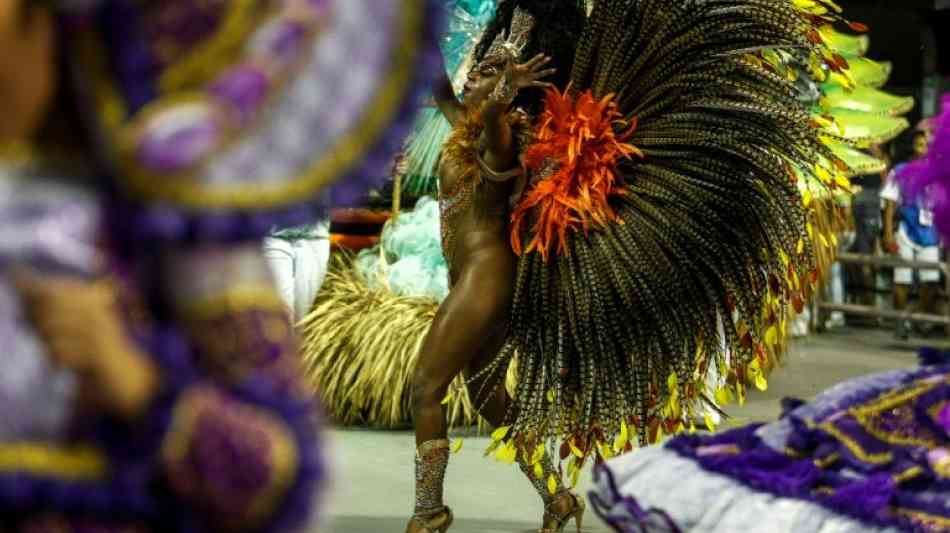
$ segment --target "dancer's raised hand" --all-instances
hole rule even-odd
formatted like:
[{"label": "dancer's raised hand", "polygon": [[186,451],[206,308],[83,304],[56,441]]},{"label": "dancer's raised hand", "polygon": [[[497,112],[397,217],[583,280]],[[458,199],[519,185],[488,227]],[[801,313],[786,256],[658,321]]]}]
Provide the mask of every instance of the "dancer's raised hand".
[{"label": "dancer's raised hand", "polygon": [[551,60],[549,56],[540,53],[525,63],[508,62],[491,96],[492,100],[503,103],[511,103],[521,90],[533,87],[543,88],[552,87],[554,84],[542,80],[556,73],[556,68],[545,68]]}]

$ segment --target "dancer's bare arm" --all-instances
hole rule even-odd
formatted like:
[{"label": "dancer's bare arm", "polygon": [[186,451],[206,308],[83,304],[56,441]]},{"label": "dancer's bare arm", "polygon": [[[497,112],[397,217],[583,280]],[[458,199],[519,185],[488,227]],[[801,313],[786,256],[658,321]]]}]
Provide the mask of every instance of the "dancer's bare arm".
[{"label": "dancer's bare arm", "polygon": [[464,107],[456,97],[453,86],[450,80],[444,62],[444,58],[439,54],[441,68],[438,69],[439,74],[432,86],[433,97],[438,108],[453,127],[464,117]]}]

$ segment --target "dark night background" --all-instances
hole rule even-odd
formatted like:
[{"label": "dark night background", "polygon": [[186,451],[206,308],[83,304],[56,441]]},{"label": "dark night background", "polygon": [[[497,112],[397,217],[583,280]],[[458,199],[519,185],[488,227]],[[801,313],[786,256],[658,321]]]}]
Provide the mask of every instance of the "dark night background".
[{"label": "dark night background", "polygon": [[[924,79],[929,70],[935,70],[938,75],[943,78],[941,92],[950,90],[950,6],[950,0],[839,0],[847,16],[852,20],[861,22],[870,26],[871,47],[867,56],[873,59],[892,61],[894,69],[888,90],[896,93],[912,95],[920,98]],[[919,105],[911,119],[919,118]],[[926,66],[929,57],[931,64]]]}]

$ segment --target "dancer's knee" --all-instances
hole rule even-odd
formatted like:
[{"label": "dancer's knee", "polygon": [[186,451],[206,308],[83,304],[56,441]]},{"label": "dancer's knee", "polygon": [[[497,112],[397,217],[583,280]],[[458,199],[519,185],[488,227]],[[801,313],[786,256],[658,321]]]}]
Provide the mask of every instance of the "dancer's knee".
[{"label": "dancer's knee", "polygon": [[414,408],[419,408],[430,407],[433,405],[438,405],[448,392],[448,383],[424,369],[417,369],[414,375],[412,386],[412,399]]}]

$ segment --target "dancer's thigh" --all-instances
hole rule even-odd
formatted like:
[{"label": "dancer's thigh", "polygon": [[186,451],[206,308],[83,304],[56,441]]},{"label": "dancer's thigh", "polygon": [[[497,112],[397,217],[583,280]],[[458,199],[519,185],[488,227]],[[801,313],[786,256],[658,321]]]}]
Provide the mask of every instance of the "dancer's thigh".
[{"label": "dancer's thigh", "polygon": [[450,293],[439,309],[423,346],[417,369],[430,379],[435,378],[448,384],[459,372],[475,363],[482,355],[487,353],[486,349],[497,344],[506,326],[512,294],[513,269],[510,258],[501,253],[497,254],[486,253],[470,259],[462,269]]}]

